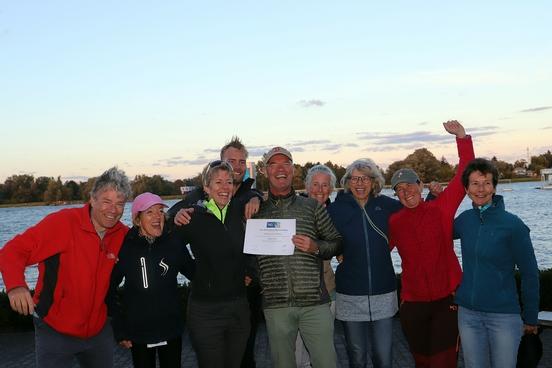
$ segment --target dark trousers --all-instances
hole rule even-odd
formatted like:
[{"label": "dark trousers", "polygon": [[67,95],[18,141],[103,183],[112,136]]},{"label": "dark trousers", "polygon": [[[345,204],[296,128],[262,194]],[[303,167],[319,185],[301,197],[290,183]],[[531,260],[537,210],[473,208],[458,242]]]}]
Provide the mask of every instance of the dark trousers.
[{"label": "dark trousers", "polygon": [[240,367],[250,330],[250,317],[249,306],[246,298],[241,298],[230,301],[218,302],[207,302],[194,300],[192,295],[189,302],[187,324],[189,330],[192,346],[195,350],[200,368],[236,368]]},{"label": "dark trousers", "polygon": [[106,323],[101,331],[96,335],[86,339],[82,339],[59,333],[48,325],[41,319],[35,317],[33,319],[35,330],[36,368],[48,368],[71,367],[76,359],[81,367],[92,368],[108,368],[113,367],[113,352],[115,343],[111,326],[109,322]]},{"label": "dark trousers", "polygon": [[401,304],[400,311],[400,317],[402,328],[409,345],[410,350],[413,355],[415,361],[416,367],[434,367],[445,368],[447,367],[456,368],[457,364],[458,348],[458,338],[457,307],[453,301],[453,296],[451,295],[442,299],[429,302],[410,302],[406,301]]},{"label": "dark trousers", "polygon": [[247,287],[247,298],[249,303],[251,328],[242,360],[241,364],[241,368],[256,368],[255,355],[255,347],[257,327],[263,318],[262,309],[262,302],[261,289],[258,284],[252,284]]},{"label": "dark trousers", "polygon": [[182,337],[179,337],[174,339],[168,340],[166,345],[148,348],[146,344],[140,344],[134,343],[131,349],[133,364],[135,368],[156,368],[156,354],[159,358],[159,364],[160,368],[181,368]]}]

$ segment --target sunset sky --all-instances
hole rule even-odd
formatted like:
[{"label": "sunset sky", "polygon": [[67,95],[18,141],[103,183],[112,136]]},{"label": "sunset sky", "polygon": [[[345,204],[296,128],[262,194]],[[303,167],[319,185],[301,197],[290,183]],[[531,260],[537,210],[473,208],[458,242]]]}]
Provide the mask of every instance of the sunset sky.
[{"label": "sunset sky", "polygon": [[2,142],[0,161],[0,183],[12,174],[29,174],[81,181],[117,164],[131,176],[161,174],[171,180],[195,176],[206,162],[218,157],[219,149],[234,135],[239,135],[250,150],[250,160],[255,161],[274,144],[289,148],[298,163],[328,161],[344,165],[359,157],[372,157],[382,168],[423,146],[456,164],[456,153],[452,137],[445,133],[440,122],[458,118],[474,138],[476,154],[511,161],[552,150],[552,1],[515,2],[511,1],[416,2],[408,1],[158,1],[21,1],[0,2],[0,115]]}]

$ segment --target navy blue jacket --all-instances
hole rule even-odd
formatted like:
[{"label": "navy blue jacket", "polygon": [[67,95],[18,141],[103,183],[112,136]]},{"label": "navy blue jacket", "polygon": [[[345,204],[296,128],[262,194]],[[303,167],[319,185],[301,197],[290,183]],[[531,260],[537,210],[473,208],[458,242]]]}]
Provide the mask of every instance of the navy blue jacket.
[{"label": "navy blue jacket", "polygon": [[469,309],[485,312],[500,313],[520,313],[517,290],[514,275],[516,265],[521,273],[521,299],[523,303],[523,309],[522,318],[526,324],[536,325],[539,305],[539,274],[537,264],[529,234],[529,228],[516,216],[506,211],[502,196],[494,195],[491,207],[482,212],[476,207],[464,212],[457,217],[454,223],[454,237],[461,240],[463,270],[463,278],[456,294],[456,303]]},{"label": "navy blue jacket", "polygon": [[[336,291],[341,294],[352,295],[375,295],[384,294],[396,290],[396,281],[395,274],[391,259],[390,250],[387,240],[375,231],[368,221],[362,209],[351,193],[340,192],[334,202],[329,206],[328,211],[337,229],[343,238],[343,262],[338,265],[336,272]],[[366,211],[373,223],[387,235],[388,231],[388,218],[402,207],[399,201],[380,194],[379,196],[370,198],[365,206]]]}]

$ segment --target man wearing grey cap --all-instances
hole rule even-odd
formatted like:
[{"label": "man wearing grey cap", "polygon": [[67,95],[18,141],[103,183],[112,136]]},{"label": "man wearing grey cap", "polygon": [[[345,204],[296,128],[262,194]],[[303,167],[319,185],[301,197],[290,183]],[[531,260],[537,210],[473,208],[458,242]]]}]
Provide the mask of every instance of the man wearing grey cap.
[{"label": "man wearing grey cap", "polygon": [[333,342],[333,319],[329,307],[329,299],[321,274],[322,261],[340,253],[341,237],[333,225],[325,208],[314,199],[297,196],[292,187],[294,169],[291,152],[282,147],[274,147],[263,156],[264,170],[269,182],[268,200],[262,203],[259,212],[255,217],[265,219],[296,219],[296,234],[291,238],[295,247],[294,254],[289,256],[259,255],[258,260],[261,286],[263,290],[263,305],[274,368],[286,368],[295,366],[295,343],[298,330],[310,354],[312,367],[316,368],[327,367],[336,368],[336,354]]}]

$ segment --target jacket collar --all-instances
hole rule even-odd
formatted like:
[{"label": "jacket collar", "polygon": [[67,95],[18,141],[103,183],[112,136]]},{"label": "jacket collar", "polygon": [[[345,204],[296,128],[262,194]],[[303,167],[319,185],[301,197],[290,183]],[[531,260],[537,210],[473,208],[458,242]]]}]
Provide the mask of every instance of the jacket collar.
[{"label": "jacket collar", "polygon": [[[493,195],[491,204],[490,208],[486,209],[489,210],[495,208],[501,209],[504,210],[505,208],[504,199],[503,201],[503,197],[504,196],[495,194],[496,195]],[[472,206],[474,209],[475,210],[480,211],[480,209],[476,206],[475,206],[472,201]]]}]

